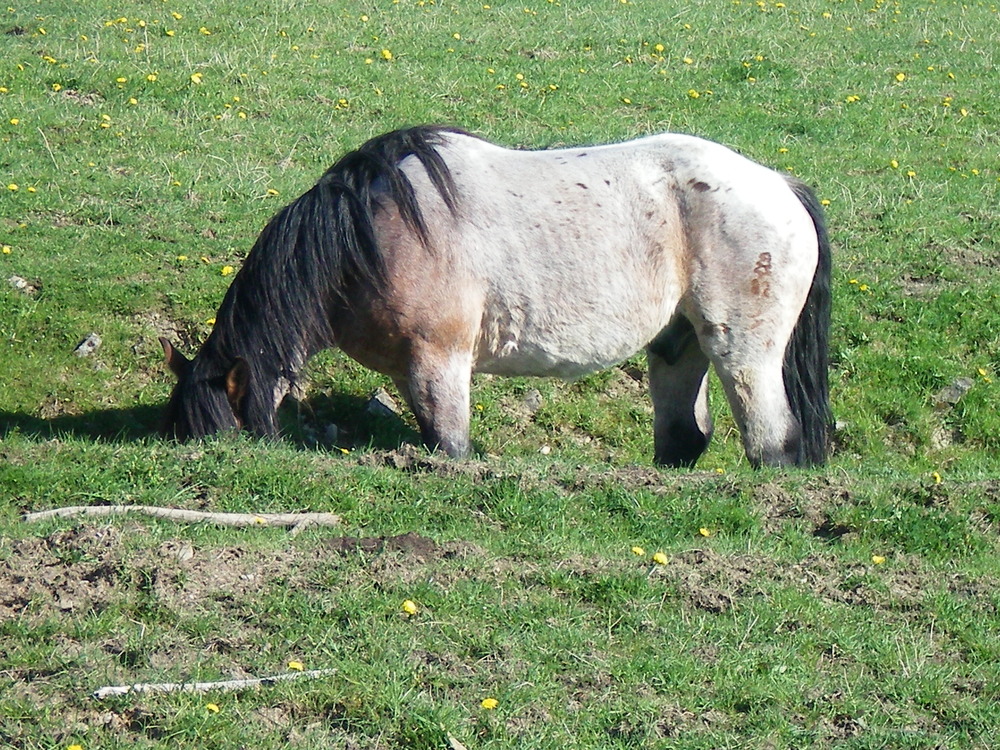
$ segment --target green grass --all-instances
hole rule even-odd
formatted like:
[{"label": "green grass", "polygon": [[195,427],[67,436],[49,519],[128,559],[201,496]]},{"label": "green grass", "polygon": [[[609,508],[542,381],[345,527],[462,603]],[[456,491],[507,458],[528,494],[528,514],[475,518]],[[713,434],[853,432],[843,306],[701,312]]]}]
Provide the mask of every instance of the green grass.
[{"label": "green grass", "polygon": [[[218,3],[204,9],[164,2],[98,3],[17,3],[0,13],[0,245],[0,745],[25,748],[204,747],[447,748],[451,736],[469,748],[988,747],[998,740],[1000,460],[998,282],[1000,14],[991,2],[736,2],[681,5],[643,0],[324,3]],[[395,126],[447,122],[515,147],[609,142],[667,129],[704,135],[813,184],[826,205],[835,250],[832,397],[838,423],[835,453],[824,470],[753,472],[715,383],[716,438],[695,472],[655,470],[642,357],[577,382],[476,378],[473,393],[476,460],[454,464],[399,445],[417,441],[414,422],[370,416],[364,402],[386,380],[331,352],[314,359],[307,403],[281,414],[287,438],[274,444],[227,437],[179,447],[152,436],[171,384],[156,338],[166,334],[191,353],[204,338],[227,285],[267,218],[308,187],[343,151]],[[320,510],[341,514],[344,530],[221,529],[177,526],[139,518],[25,525],[21,513],[67,505],[117,502],[229,511]],[[101,685],[268,675],[294,661],[338,671],[329,678],[234,693],[90,699]],[[939,407],[934,396],[961,376],[974,384],[955,406]],[[93,330],[104,343],[90,359],[73,357],[74,346]],[[337,537],[371,540],[409,534],[381,549]],[[522,405],[531,388],[542,397],[533,416]],[[30,293],[5,285],[15,274],[35,287]]]}]

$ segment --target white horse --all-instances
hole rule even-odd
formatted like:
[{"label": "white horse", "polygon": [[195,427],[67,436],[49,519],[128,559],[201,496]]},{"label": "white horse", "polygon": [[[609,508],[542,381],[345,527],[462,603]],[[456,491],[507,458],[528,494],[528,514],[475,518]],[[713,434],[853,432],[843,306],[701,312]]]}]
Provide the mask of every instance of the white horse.
[{"label": "white horse", "polygon": [[343,156],[314,187],[280,212],[263,231],[218,310],[215,329],[191,362],[162,340],[168,363],[179,379],[169,403],[166,431],[182,440],[233,427],[273,435],[276,409],[312,353],[335,345],[359,362],[391,377],[416,416],[425,444],[459,458],[470,452],[470,381],[473,372],[570,378],[609,366],[646,347],[654,415],[655,461],[669,465],[692,465],[705,449],[713,428],[707,398],[707,369],[714,364],[738,425],[751,464],[802,465],[824,462],[830,422],[827,379],[827,341],[830,319],[830,250],[820,207],[809,188],[714,143],[687,135],[663,134],[614,145],[542,151],[513,151],[452,128],[422,127],[388,133]]}]

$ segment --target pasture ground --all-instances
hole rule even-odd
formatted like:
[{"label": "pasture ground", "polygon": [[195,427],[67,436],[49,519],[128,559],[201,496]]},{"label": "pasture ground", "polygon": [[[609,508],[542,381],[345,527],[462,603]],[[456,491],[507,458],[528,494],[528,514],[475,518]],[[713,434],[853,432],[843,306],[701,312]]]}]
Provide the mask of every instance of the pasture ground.
[{"label": "pasture ground", "polygon": [[[1000,181],[1000,25],[996,3],[815,0],[677,5],[650,1],[277,3],[56,2],[37,0],[0,11],[0,246],[0,745],[20,748],[211,747],[458,748],[988,748],[1000,740],[1000,448],[997,246]],[[474,460],[450,463],[416,448],[412,418],[368,414],[367,398],[386,382],[333,352],[315,359],[307,399],[284,410],[285,440],[269,444],[232,436],[179,446],[152,436],[171,384],[155,338],[165,334],[190,353],[205,336],[224,290],[267,217],[306,189],[341,152],[389,128],[424,122],[451,122],[508,145],[532,148],[619,140],[664,129],[702,134],[813,184],[826,204],[836,253],[832,385],[838,427],[830,465],[813,471],[750,471],[721,395],[715,388],[716,439],[695,471],[654,469],[642,356],[574,383],[477,378],[473,390]],[[329,511],[344,517],[343,529],[221,529],[134,518],[25,524],[22,513],[69,505],[123,503],[241,512]],[[92,699],[104,684],[234,679],[293,671],[300,665],[333,675],[255,690]],[[103,342],[90,357],[73,357],[74,346],[93,330]]]}]

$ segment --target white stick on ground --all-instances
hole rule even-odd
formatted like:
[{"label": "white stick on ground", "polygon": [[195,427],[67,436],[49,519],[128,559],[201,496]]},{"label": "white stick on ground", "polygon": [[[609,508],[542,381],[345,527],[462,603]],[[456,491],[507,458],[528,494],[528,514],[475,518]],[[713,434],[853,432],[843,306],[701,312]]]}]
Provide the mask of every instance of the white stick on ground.
[{"label": "white stick on ground", "polygon": [[279,682],[300,679],[313,679],[335,673],[338,670],[330,668],[287,673],[266,677],[210,682],[180,683],[139,683],[131,685],[101,687],[92,693],[92,697],[99,700],[109,697],[140,693],[206,692],[213,691],[233,691],[247,688],[265,686]]},{"label": "white stick on ground", "polygon": [[34,522],[60,517],[85,516],[96,516],[100,517],[136,513],[173,521],[196,523],[201,522],[227,526],[265,526],[290,527],[298,529],[308,526],[340,526],[341,518],[335,514],[314,512],[292,513],[218,513],[152,506],[132,505],[110,505],[108,506],[72,506],[25,514],[22,519],[27,522]]}]

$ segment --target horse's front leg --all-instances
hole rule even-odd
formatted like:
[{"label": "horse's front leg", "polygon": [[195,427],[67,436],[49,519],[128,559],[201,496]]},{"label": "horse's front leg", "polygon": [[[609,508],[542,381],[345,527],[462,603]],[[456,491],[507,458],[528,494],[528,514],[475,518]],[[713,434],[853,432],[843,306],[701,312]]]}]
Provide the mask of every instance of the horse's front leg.
[{"label": "horse's front leg", "polygon": [[441,350],[425,345],[413,353],[406,378],[395,381],[415,414],[424,444],[431,450],[441,450],[453,458],[467,458],[471,450],[469,430],[470,420],[470,395],[472,360],[471,352]]}]

